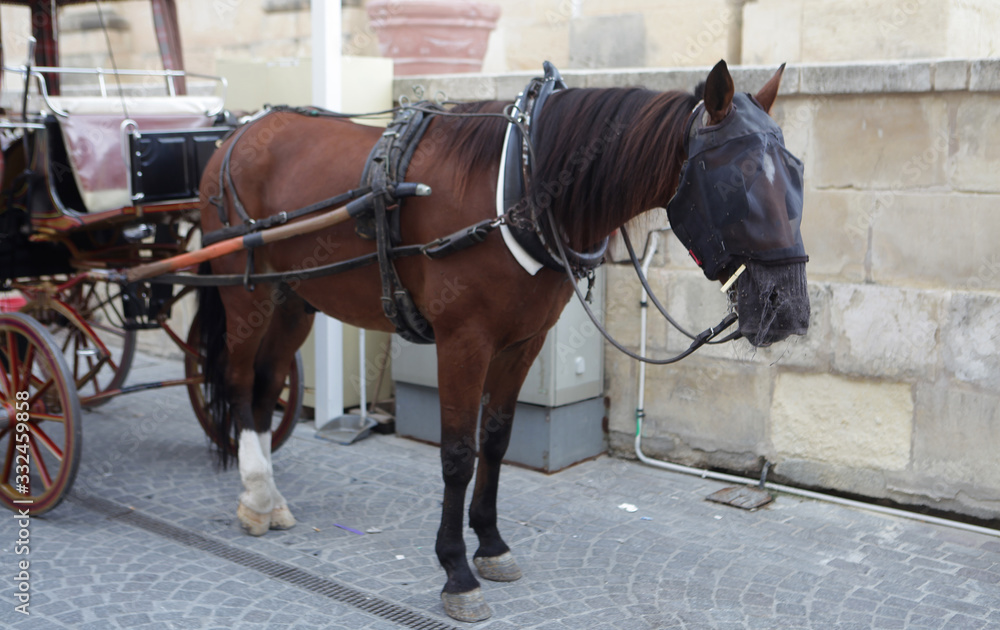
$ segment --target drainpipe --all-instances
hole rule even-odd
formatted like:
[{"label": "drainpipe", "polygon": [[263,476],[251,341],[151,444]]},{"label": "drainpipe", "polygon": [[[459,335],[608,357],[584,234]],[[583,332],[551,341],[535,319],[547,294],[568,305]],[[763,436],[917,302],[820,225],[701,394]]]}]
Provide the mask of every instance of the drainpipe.
[{"label": "drainpipe", "polygon": [[[775,483],[690,467],[654,459],[645,455],[641,450],[642,424],[645,416],[644,407],[645,379],[646,362],[640,362],[636,414],[636,433],[634,443],[634,452],[640,462],[653,467],[712,480],[745,485],[756,485],[770,490],[804,498],[822,501],[852,508],[949,527],[996,537],[1000,537],[1000,530],[992,529],[928,515],[861,502]],[[646,352],[648,297],[644,288],[641,288],[640,307],[640,355],[645,356]],[[648,237],[645,251],[641,266],[643,275],[648,277],[648,270],[658,245],[659,231],[651,231]]]}]

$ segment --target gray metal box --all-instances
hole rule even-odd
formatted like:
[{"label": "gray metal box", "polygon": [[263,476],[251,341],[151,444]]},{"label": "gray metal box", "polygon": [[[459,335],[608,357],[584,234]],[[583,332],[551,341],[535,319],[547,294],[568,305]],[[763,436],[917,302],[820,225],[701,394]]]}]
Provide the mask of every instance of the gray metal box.
[{"label": "gray metal box", "polygon": [[[546,472],[555,472],[576,463],[596,456],[606,451],[606,436],[603,426],[605,411],[603,396],[556,407],[544,407],[518,402],[510,442],[505,461]],[[440,444],[440,403],[437,388],[396,382],[396,432],[400,435],[436,444]]]},{"label": "gray metal box", "polygon": [[[603,339],[577,299],[573,296],[556,324],[549,332],[543,347],[529,371],[519,395],[512,440],[507,456],[508,461],[547,471],[553,471],[606,451],[606,440],[602,425],[604,416],[603,393]],[[440,416],[437,392],[437,359],[435,346],[412,344],[393,335],[392,373],[396,386],[396,429],[398,434],[437,443],[440,435]],[[598,269],[592,307],[602,324],[605,287],[604,269]]]}]

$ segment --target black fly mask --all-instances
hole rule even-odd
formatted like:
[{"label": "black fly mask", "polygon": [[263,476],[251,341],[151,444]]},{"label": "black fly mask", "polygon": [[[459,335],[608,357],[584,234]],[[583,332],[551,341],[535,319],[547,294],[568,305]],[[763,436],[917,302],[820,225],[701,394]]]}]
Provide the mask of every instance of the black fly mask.
[{"label": "black fly mask", "polygon": [[748,271],[736,287],[741,331],[755,345],[765,345],[793,334],[803,334],[808,327],[809,305],[805,287],[806,255],[800,232],[803,197],[803,164],[785,148],[781,128],[749,94],[735,93],[727,116],[718,124],[708,126],[703,102],[692,113],[684,141],[688,159],[682,167],[679,186],[667,209],[671,227],[709,280],[726,280],[744,263]]}]

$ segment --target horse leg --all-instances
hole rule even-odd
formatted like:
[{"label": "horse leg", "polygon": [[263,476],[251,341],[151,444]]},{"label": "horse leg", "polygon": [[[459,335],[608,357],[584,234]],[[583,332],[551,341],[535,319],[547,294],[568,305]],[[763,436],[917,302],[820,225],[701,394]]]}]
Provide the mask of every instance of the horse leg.
[{"label": "horse leg", "polygon": [[[296,522],[274,481],[271,457],[271,428],[274,411],[288,375],[295,352],[308,336],[314,316],[305,312],[305,301],[290,291],[286,285],[279,285],[273,301],[281,303],[276,308],[256,355],[253,406],[254,431],[266,464],[266,478],[264,482],[271,501],[269,528],[277,530],[290,529]],[[248,435],[248,449],[253,447]]]},{"label": "horse leg", "polygon": [[[261,439],[255,429],[254,410],[254,395],[257,370],[254,362],[268,322],[262,322],[257,326],[249,327],[249,334],[230,344],[225,379],[229,395],[229,411],[237,443],[237,456],[240,475],[244,490],[240,495],[237,511],[238,521],[248,533],[255,536],[263,535],[270,528],[270,514],[273,507],[268,483],[269,473],[268,461],[262,449]],[[226,305],[227,331],[235,331],[239,325],[247,327],[240,316],[251,312],[252,294],[242,296],[232,291],[228,295],[223,291],[223,300]]]},{"label": "horse leg", "polygon": [[[248,330],[246,334],[230,344],[226,373],[229,392],[230,412],[237,440],[237,458],[244,491],[240,495],[237,514],[240,524],[250,535],[261,536],[272,527],[272,512],[284,502],[274,485],[270,459],[270,427],[273,410],[296,348],[308,332],[308,327],[284,345],[277,338],[295,328],[288,323],[296,304],[288,304],[287,289],[270,285],[260,285],[252,294],[239,287],[222,292],[228,331]],[[295,522],[279,510],[280,521],[277,526],[289,526]],[[299,312],[304,316],[302,301],[298,299]]]},{"label": "horse leg", "polygon": [[470,524],[479,538],[479,547],[474,556],[474,562],[479,573],[485,579],[504,582],[515,581],[521,577],[521,572],[509,549],[498,531],[496,505],[501,464],[509,444],[517,396],[533,361],[543,345],[545,336],[539,335],[501,353],[491,363],[487,374],[483,409],[480,428],[480,452],[475,485],[469,512]]},{"label": "horse leg", "polygon": [[435,549],[438,558],[447,575],[447,581],[441,595],[445,611],[450,617],[467,622],[479,621],[489,617],[492,613],[484,598],[468,563],[463,535],[465,494],[472,477],[476,454],[475,431],[483,387],[489,360],[489,352],[474,339],[466,338],[438,341],[438,378],[441,409],[441,448],[442,473],[445,486],[440,527],[438,531]]}]

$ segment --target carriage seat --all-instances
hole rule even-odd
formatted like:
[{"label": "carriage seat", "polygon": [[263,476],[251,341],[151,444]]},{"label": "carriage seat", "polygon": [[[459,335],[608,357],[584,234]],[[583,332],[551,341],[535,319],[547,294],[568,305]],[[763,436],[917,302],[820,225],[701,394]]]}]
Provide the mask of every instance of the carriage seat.
[{"label": "carriage seat", "polygon": [[193,130],[209,128],[215,125],[222,103],[222,98],[195,96],[155,97],[127,97],[125,101],[128,116],[124,115],[121,99],[112,97],[52,97],[48,101],[62,113],[51,118],[59,128],[49,142],[61,142],[65,151],[65,159],[61,169],[58,163],[61,151],[50,151],[50,171],[57,178],[67,167],[72,174],[83,208],[75,208],[92,213],[134,206],[129,189],[130,170],[123,151],[122,124],[127,118],[135,122],[139,132]]}]

